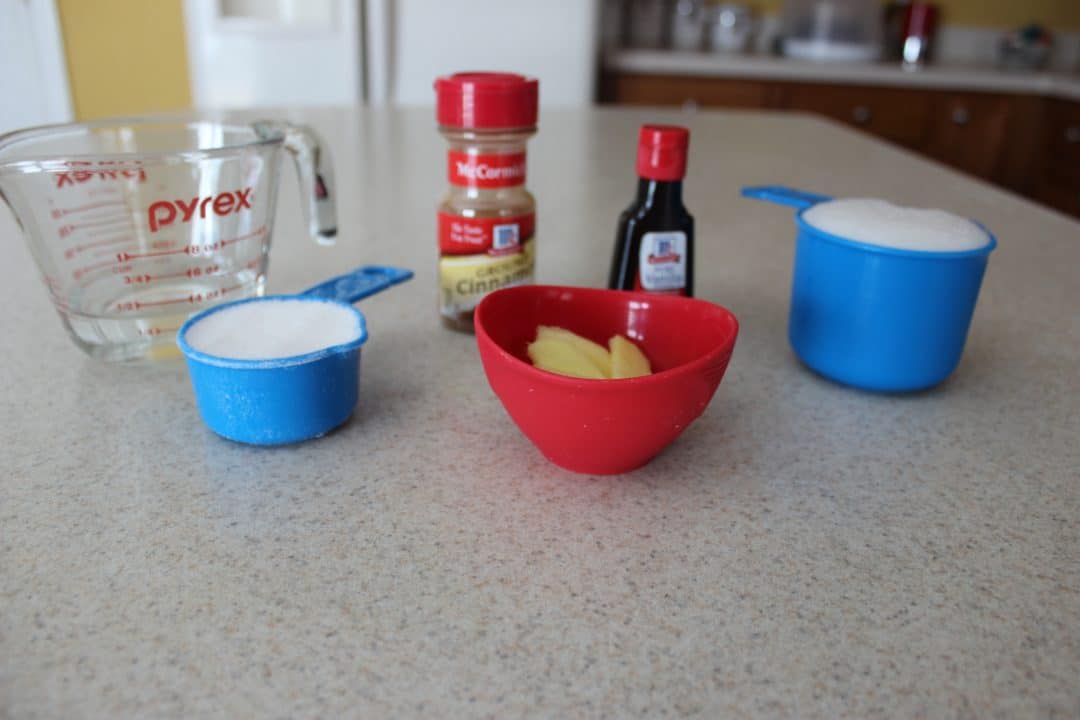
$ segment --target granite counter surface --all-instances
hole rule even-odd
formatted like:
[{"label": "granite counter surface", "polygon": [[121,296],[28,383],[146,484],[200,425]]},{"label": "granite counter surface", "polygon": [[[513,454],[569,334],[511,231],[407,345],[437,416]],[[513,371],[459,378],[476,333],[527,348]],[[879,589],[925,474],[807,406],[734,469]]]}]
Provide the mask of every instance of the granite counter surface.
[{"label": "granite counter surface", "polygon": [[[324,438],[292,447],[260,449],[223,441],[201,425],[182,364],[103,365],[81,355],[62,331],[10,214],[0,213],[4,350],[0,382],[0,718],[182,717],[1075,717],[1080,714],[1080,300],[1080,223],[831,123],[799,115],[608,110],[542,113],[540,133],[530,146],[530,185],[539,200],[538,275],[545,282],[598,285],[604,282],[617,214],[631,200],[636,129],[644,121],[682,121],[693,129],[686,203],[698,221],[698,295],[733,309],[743,328],[727,376],[705,414],[668,450],[637,473],[603,478],[574,475],[548,464],[514,426],[485,382],[472,337],[441,330],[434,311],[435,202],[444,185],[443,147],[429,111],[325,110],[280,113],[311,124],[327,136],[337,167],[342,232],[336,247],[318,248],[305,239],[290,167],[285,169],[268,289],[291,292],[360,264],[377,262],[414,268],[416,280],[359,304],[369,319],[360,404],[351,422]],[[873,395],[834,385],[800,366],[785,341],[793,230],[790,212],[739,198],[740,186],[780,182],[823,193],[877,195],[908,204],[937,205],[980,220],[998,235],[962,363],[953,377],[934,390],[908,396]]]}]

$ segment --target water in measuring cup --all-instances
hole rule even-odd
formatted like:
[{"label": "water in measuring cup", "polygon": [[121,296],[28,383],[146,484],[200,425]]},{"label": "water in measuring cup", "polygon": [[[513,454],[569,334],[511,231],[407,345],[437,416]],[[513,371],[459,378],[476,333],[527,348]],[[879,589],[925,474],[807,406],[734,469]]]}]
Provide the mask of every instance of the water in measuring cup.
[{"label": "water in measuring cup", "polygon": [[[164,283],[150,291],[134,292],[114,298],[103,298],[98,302],[88,299],[83,312],[61,308],[60,314],[75,340],[92,356],[105,360],[123,360],[158,355],[154,348],[161,346],[172,352],[175,334],[188,317],[218,302],[262,295],[265,281],[264,275],[253,270],[240,272],[228,277],[227,284],[219,279],[209,278],[203,282],[189,281]],[[126,307],[138,311],[139,315],[134,317]]]},{"label": "water in measuring cup", "polygon": [[176,331],[189,316],[222,302],[259,295],[263,292],[269,236],[268,227],[231,224],[227,227],[207,222],[204,233],[160,235],[147,234],[146,225],[133,218],[127,203],[115,202],[111,208],[103,201],[93,214],[82,213],[59,227],[59,241],[64,246],[59,280],[49,282],[53,300],[72,337],[89,354],[100,359],[113,360],[170,355]]}]

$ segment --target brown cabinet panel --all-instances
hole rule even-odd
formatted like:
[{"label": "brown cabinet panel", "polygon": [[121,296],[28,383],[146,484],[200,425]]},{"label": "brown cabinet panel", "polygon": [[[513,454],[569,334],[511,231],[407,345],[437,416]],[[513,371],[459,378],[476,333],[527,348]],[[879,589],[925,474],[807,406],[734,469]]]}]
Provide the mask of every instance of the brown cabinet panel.
[{"label": "brown cabinet panel", "polygon": [[925,141],[931,104],[928,94],[924,91],[892,88],[807,84],[791,84],[786,91],[785,108],[817,113],[913,149],[920,148]]},{"label": "brown cabinet panel", "polygon": [[754,109],[769,107],[776,90],[775,86],[757,81],[689,77],[624,74],[612,74],[602,80],[601,101],[633,105],[692,105],[704,107],[745,108]]},{"label": "brown cabinet panel", "polygon": [[925,148],[926,153],[946,164],[982,178],[991,179],[998,175],[1005,145],[1008,140],[1012,106],[1008,96],[978,93],[938,92],[934,94],[933,118],[928,142]]},{"label": "brown cabinet panel", "polygon": [[1080,102],[1052,99],[1047,103],[1043,137],[1031,193],[1038,201],[1080,218]]},{"label": "brown cabinet panel", "polygon": [[1047,116],[1046,131],[1046,176],[1065,182],[1080,183],[1080,103],[1054,99],[1050,102]]}]

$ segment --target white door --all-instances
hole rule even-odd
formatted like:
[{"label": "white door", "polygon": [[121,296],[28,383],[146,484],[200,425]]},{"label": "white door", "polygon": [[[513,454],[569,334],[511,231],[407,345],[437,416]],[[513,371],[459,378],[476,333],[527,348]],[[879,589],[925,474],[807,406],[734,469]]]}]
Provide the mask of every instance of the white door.
[{"label": "white door", "polygon": [[389,101],[405,105],[431,105],[434,101],[433,81],[438,76],[460,71],[511,71],[539,77],[541,107],[586,106],[592,102],[599,42],[599,2],[595,0],[367,0],[368,64],[368,100],[375,102]]},{"label": "white door", "polygon": [[363,96],[360,0],[185,0],[184,6],[189,63],[194,103],[198,108],[229,108],[282,106],[347,105],[360,103]]},{"label": "white door", "polygon": [[54,0],[0,0],[0,108],[0,133],[23,127],[49,123],[68,122],[73,118],[62,38],[56,11]]}]

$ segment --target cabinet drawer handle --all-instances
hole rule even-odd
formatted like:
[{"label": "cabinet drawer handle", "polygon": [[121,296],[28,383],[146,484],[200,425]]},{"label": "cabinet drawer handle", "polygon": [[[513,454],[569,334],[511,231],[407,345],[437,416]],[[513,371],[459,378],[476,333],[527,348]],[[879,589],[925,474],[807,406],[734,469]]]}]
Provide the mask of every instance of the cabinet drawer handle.
[{"label": "cabinet drawer handle", "polygon": [[865,105],[859,105],[854,108],[852,114],[853,119],[856,124],[865,125],[872,119],[872,112],[870,107]]},{"label": "cabinet drawer handle", "polygon": [[958,107],[953,109],[951,117],[954,124],[961,126],[965,126],[970,122],[971,116],[969,111],[963,107]]},{"label": "cabinet drawer handle", "polygon": [[1072,144],[1080,143],[1080,126],[1074,125],[1066,128],[1064,135],[1067,143]]}]

